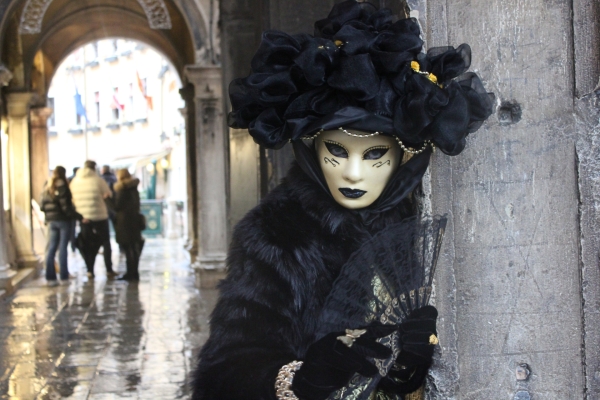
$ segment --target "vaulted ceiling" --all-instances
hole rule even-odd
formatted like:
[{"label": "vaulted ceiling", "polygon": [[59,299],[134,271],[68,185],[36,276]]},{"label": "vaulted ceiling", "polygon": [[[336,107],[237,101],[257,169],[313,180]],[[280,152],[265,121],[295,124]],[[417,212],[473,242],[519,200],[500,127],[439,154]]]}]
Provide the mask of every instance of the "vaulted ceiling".
[{"label": "vaulted ceiling", "polygon": [[99,39],[113,37],[121,37],[137,40],[150,45],[164,54],[181,74],[185,65],[194,63],[199,49],[205,46],[202,42],[206,36],[205,24],[198,11],[180,10],[184,2],[175,0],[15,0],[10,14],[4,21],[2,26],[3,38],[1,49],[2,60],[15,75],[11,86],[15,89],[30,90],[32,87],[42,94],[46,91],[56,68],[67,55],[80,46]]}]

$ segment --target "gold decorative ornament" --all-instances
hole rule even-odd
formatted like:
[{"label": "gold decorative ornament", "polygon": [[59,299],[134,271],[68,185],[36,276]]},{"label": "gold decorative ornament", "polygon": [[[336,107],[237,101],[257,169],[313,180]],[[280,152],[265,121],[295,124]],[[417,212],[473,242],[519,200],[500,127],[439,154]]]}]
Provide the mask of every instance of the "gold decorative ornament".
[{"label": "gold decorative ornament", "polygon": [[[315,139],[318,135],[324,131],[322,128],[321,130],[314,134],[315,135],[309,136],[305,136],[300,139],[304,140],[311,140]],[[291,142],[291,139],[289,139],[289,142]]]},{"label": "gold decorative ornament", "polygon": [[291,388],[292,382],[295,375],[295,372],[299,370],[303,363],[302,361],[293,361],[281,367],[276,378],[275,385],[276,395],[278,399],[283,400],[299,400]]},{"label": "gold decorative ornament", "polygon": [[420,64],[416,61],[411,61],[410,65],[412,70],[416,73],[426,76],[431,82],[437,85],[441,88],[443,88],[443,85],[439,84],[437,76],[432,73],[421,71]]},{"label": "gold decorative ornament", "polygon": [[437,336],[434,334],[432,334],[429,338],[429,344],[434,346],[439,344],[439,340]]},{"label": "gold decorative ornament", "polygon": [[335,40],[334,43],[337,47],[341,47],[344,43],[341,40],[337,39],[339,40]]},{"label": "gold decorative ornament", "polygon": [[348,131],[342,127],[337,128],[350,136],[361,138],[366,138],[375,136],[380,134],[380,132],[376,132],[369,134],[359,134],[353,133]]},{"label": "gold decorative ornament", "polygon": [[423,147],[421,149],[417,150],[414,149],[409,147],[406,147],[400,139],[396,136],[395,137],[396,139],[402,149],[403,150],[408,153],[413,154],[419,154],[423,152],[427,147],[427,146],[431,146],[433,151],[435,151],[435,147],[433,143],[429,140],[424,141]]},{"label": "gold decorative ornament", "polygon": [[354,330],[348,329],[345,330],[346,334],[342,336],[338,336],[336,339],[341,341],[343,343],[348,347],[352,347],[354,341],[368,331],[365,329],[356,329]]}]

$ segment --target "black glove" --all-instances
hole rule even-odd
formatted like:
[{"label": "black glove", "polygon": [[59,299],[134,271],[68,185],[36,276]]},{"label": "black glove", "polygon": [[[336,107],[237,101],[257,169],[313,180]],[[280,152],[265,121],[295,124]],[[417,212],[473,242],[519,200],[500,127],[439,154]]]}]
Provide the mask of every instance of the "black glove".
[{"label": "black glove", "polygon": [[391,350],[382,344],[376,342],[377,338],[388,336],[396,330],[396,326],[385,326],[381,325],[366,327],[367,332],[354,341],[352,347],[348,347],[336,337],[346,335],[341,332],[329,334],[312,344],[308,349],[302,366],[295,374],[292,384],[292,389],[296,396],[303,400],[317,400],[327,398],[332,392],[345,386],[354,374],[358,373],[366,377],[371,377],[378,373],[377,367],[367,360],[367,357],[385,359],[392,354]]},{"label": "black glove", "polygon": [[401,350],[392,368],[384,379],[379,383],[379,388],[390,393],[399,394],[404,394],[413,392],[421,386],[427,375],[428,370],[431,365],[435,346],[430,343],[431,335],[437,335],[436,325],[437,311],[434,306],[426,306],[413,311],[411,314],[400,326],[400,338]]}]

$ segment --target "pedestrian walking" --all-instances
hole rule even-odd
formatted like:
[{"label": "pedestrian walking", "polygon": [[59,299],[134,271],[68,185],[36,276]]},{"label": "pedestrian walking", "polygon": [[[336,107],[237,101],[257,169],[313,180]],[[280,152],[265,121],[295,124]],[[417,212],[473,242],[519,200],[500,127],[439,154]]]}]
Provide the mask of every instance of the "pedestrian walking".
[{"label": "pedestrian walking", "polygon": [[126,168],[117,171],[117,181],[114,186],[115,190],[115,200],[116,222],[115,226],[116,240],[125,254],[127,271],[119,280],[135,281],[139,281],[139,274],[138,269],[140,256],[144,241],[141,235],[141,231],[145,228],[145,222],[144,218],[140,213],[140,199],[137,187],[139,184],[139,179],[132,177]]},{"label": "pedestrian walking", "polygon": [[[101,176],[108,185],[112,193],[113,200],[115,197],[115,192],[114,185],[117,181],[117,177],[111,170],[109,165],[103,165],[101,169]],[[116,223],[116,216],[115,211],[113,208],[112,202],[109,202],[109,206],[108,210],[110,222],[115,230]],[[119,245],[120,254],[123,254],[124,252],[121,246]]]},{"label": "pedestrian walking", "polygon": [[65,167],[57,166],[54,170],[51,178],[47,183],[42,194],[41,205],[40,209],[44,212],[46,222],[48,225],[49,237],[45,262],[46,266],[46,279],[49,285],[53,286],[58,283],[54,262],[57,249],[59,252],[60,278],[62,282],[68,282],[69,276],[67,261],[67,251],[70,235],[70,230],[72,222],[83,218],[75,209],[72,202],[72,195],[67,182]]},{"label": "pedestrian walking", "polygon": [[84,167],[78,170],[75,177],[72,181],[70,187],[73,197],[73,202],[77,211],[89,222],[81,223],[81,230],[77,240],[77,245],[85,261],[89,277],[94,278],[94,263],[100,247],[104,248],[104,260],[108,277],[115,276],[112,265],[108,216],[108,208],[105,200],[111,198],[112,194],[108,185],[99,175],[96,171],[96,163],[89,160],[85,162]]}]

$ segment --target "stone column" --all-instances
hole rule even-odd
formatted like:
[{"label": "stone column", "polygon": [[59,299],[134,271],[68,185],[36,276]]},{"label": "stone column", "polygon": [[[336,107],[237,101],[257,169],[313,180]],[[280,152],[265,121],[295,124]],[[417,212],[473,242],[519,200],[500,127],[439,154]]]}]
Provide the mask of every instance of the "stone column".
[{"label": "stone column", "polygon": [[[582,357],[581,284],[580,275],[577,178],[575,143],[577,138],[573,107],[574,99],[572,12],[569,4],[532,0],[525,3],[515,0],[494,0],[483,3],[459,0],[454,2],[428,0],[426,34],[429,47],[469,43],[473,51],[471,69],[477,71],[498,100],[496,111],[479,131],[469,136],[466,149],[458,157],[447,157],[437,151],[432,164],[433,205],[436,212],[450,214],[442,259],[436,273],[436,305],[440,312],[440,361],[435,364],[430,399],[585,399],[583,370],[586,363]],[[588,360],[587,365],[598,365],[596,360]]]},{"label": "stone column", "polygon": [[32,94],[24,92],[9,93],[7,97],[9,148],[9,164],[11,216],[11,221],[14,237],[18,262],[20,267],[37,267],[40,261],[33,249],[32,235],[31,178],[30,138],[29,129],[29,104]]},{"label": "stone column", "polygon": [[10,270],[11,264],[10,266],[11,259],[9,251],[9,230],[6,221],[6,213],[4,209],[4,202],[3,200],[5,195],[4,191],[2,167],[3,163],[1,161],[2,153],[1,148],[2,144],[0,142],[0,291],[4,290],[9,291],[11,290],[11,279],[17,272]]},{"label": "stone column", "polygon": [[228,243],[227,194],[228,169],[227,134],[223,127],[222,76],[220,67],[206,67],[193,65],[185,67],[185,73],[189,82],[194,85],[196,116],[196,181],[198,218],[198,256],[194,264],[196,269],[200,287],[213,287],[219,279],[224,276],[226,252]]},{"label": "stone column", "polygon": [[185,248],[189,252],[191,261],[195,263],[198,247],[198,228],[197,196],[196,161],[196,125],[194,95],[194,86],[188,82],[179,92],[185,103],[185,108],[180,111],[185,118],[186,132],[186,173],[187,199],[186,203],[187,225],[187,242]]},{"label": "stone column", "polygon": [[54,110],[46,107],[39,107],[37,108],[32,108],[30,112],[31,144],[31,181],[32,185],[31,190],[33,199],[40,203],[41,194],[45,183],[49,177],[49,164],[48,135],[47,120]]}]

